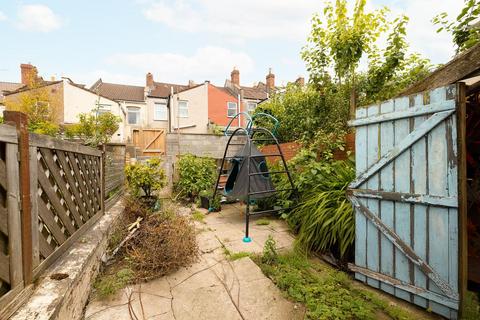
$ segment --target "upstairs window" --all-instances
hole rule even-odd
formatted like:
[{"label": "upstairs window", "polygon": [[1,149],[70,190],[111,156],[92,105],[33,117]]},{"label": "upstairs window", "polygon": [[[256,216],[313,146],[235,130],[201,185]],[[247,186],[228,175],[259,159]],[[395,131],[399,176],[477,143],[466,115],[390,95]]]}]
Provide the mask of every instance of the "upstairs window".
[{"label": "upstairs window", "polygon": [[248,102],[247,105],[247,109],[249,113],[253,113],[257,106],[257,103],[253,102]]},{"label": "upstairs window", "polygon": [[168,120],[167,116],[168,114],[167,107],[166,103],[160,102],[162,103],[155,103],[154,108],[154,120],[157,121],[164,121]]},{"label": "upstairs window", "polygon": [[140,124],[140,108],[136,107],[127,107],[127,118],[128,124],[134,124],[132,125],[139,124]]},{"label": "upstairs window", "polygon": [[182,118],[187,118],[188,116],[188,101],[184,101],[180,100],[182,101],[178,101],[178,116]]},{"label": "upstairs window", "polygon": [[227,102],[227,116],[231,118],[233,118],[237,113],[237,103],[233,102]]},{"label": "upstairs window", "polygon": [[103,114],[109,112],[111,112],[111,105],[109,104],[97,104],[98,108],[98,115]]}]

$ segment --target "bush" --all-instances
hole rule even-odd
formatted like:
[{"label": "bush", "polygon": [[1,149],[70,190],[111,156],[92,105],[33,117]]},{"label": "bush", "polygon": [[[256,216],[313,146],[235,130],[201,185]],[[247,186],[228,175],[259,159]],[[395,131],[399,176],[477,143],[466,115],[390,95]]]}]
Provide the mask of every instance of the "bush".
[{"label": "bush", "polygon": [[65,127],[65,135],[69,138],[80,138],[84,140],[87,145],[96,146],[101,143],[105,144],[111,140],[112,136],[118,129],[121,122],[121,118],[109,112],[98,114],[94,113],[81,113],[79,116],[79,123],[70,125]]},{"label": "bush", "polygon": [[349,201],[346,197],[346,189],[351,181],[355,178],[355,167],[351,161],[337,161],[330,163],[324,163],[316,169],[312,169],[311,174],[315,177],[316,185],[311,189],[302,193],[300,205],[291,211],[287,219],[289,223],[298,233],[297,241],[304,249],[323,252],[331,250],[338,249],[340,257],[343,257],[353,243],[355,235],[355,229],[353,209]]},{"label": "bush", "polygon": [[214,158],[198,157],[191,154],[186,154],[181,156],[181,157],[177,164],[178,181],[176,182],[175,189],[184,196],[192,199],[196,198],[202,190],[207,190],[212,188],[216,180],[217,167]]},{"label": "bush", "polygon": [[129,188],[134,196],[140,196],[142,191],[146,197],[152,197],[153,193],[162,189],[167,183],[165,173],[161,166],[161,160],[157,158],[152,158],[143,163],[137,163],[126,166],[125,171],[127,183]]}]

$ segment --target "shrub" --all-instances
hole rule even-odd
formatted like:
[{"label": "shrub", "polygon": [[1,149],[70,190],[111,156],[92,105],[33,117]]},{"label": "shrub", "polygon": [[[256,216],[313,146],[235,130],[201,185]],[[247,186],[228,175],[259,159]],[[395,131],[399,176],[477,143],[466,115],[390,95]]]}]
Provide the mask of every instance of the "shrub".
[{"label": "shrub", "polygon": [[261,262],[268,265],[272,265],[278,262],[278,254],[276,245],[276,241],[274,239],[271,235],[269,235],[264,245],[262,257],[261,258]]},{"label": "shrub", "polygon": [[161,160],[157,158],[152,158],[143,163],[137,163],[126,166],[125,171],[127,183],[129,188],[134,196],[139,196],[142,191],[146,197],[151,197],[155,191],[158,191],[165,187],[167,182],[164,170],[161,167]]},{"label": "shrub", "polygon": [[217,170],[215,160],[211,158],[202,157],[198,157],[191,154],[182,155],[177,165],[178,180],[175,186],[176,190],[188,198],[196,198],[202,190],[212,189],[216,179],[216,172]]},{"label": "shrub", "polygon": [[353,210],[349,201],[346,197],[346,189],[349,184],[355,177],[355,171],[352,161],[336,161],[331,163],[324,163],[311,173],[315,176],[316,186],[302,194],[300,205],[291,211],[287,219],[290,225],[298,232],[298,236],[297,240],[299,245],[308,250],[320,251],[322,252],[338,248],[341,258],[353,244],[355,233],[355,228]]},{"label": "shrub", "polygon": [[118,130],[121,119],[120,117],[116,116],[110,112],[98,114],[94,113],[81,113],[79,116],[79,123],[70,125],[65,128],[65,135],[69,138],[73,138],[77,137],[83,139],[86,144],[94,146],[103,143],[108,143],[111,139],[112,135]]}]

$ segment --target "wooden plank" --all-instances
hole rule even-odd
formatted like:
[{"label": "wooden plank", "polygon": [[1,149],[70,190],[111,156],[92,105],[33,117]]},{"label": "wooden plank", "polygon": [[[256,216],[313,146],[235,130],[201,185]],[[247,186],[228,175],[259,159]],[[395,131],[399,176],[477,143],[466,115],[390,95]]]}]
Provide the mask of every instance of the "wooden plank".
[{"label": "wooden plank", "polygon": [[[355,264],[362,267],[366,267],[367,255],[366,239],[367,221],[361,212],[356,208],[355,213]],[[364,172],[367,168],[367,127],[360,127],[356,129],[355,149],[356,163],[356,172],[357,176]],[[356,114],[357,119],[363,118],[367,116],[366,109],[362,108],[363,109],[357,109]],[[355,273],[355,278],[366,283],[366,277],[359,273]]]},{"label": "wooden plank", "polygon": [[[44,236],[40,236],[39,239],[39,250],[41,254],[44,258],[46,258],[55,251],[51,244],[49,244]],[[38,268],[38,264],[34,269],[34,271],[37,266]],[[36,279],[35,277],[34,275],[34,279]]]},{"label": "wooden plank", "polygon": [[[382,234],[380,236],[380,272],[389,276],[394,277],[394,247],[390,241]],[[384,155],[394,147],[394,140],[395,134],[393,122],[384,122],[380,124],[380,138],[381,142],[380,147],[380,156]],[[387,193],[392,193],[394,190],[394,172],[393,163],[390,163],[383,168],[380,172],[380,189]],[[380,208],[379,215],[381,219],[388,227],[393,228],[394,226],[394,202],[390,201],[387,197],[382,197],[380,204]],[[394,109],[394,104],[392,100],[390,100],[380,105],[382,115],[392,112]],[[379,287],[387,293],[394,294],[394,287],[388,283],[382,282]]]},{"label": "wooden plank", "polygon": [[26,287],[20,285],[12,289],[0,298],[0,319],[8,319],[22,306],[23,306],[28,299],[32,295],[35,285],[31,284]]},{"label": "wooden plank", "polygon": [[458,217],[459,239],[459,276],[460,314],[461,317],[465,309],[465,305],[467,289],[468,273],[468,254],[467,250],[468,246],[467,225],[467,169],[466,156],[467,152],[466,139],[466,89],[465,84],[460,83],[457,88],[457,133],[458,155],[458,194],[459,198]]},{"label": "wooden plank", "polygon": [[[439,207],[429,207],[428,227],[429,233],[428,263],[437,271],[437,274],[448,282],[449,280],[449,254],[448,250],[449,246],[449,225],[448,209]],[[447,179],[448,171],[446,133],[447,135],[445,121],[443,121],[428,133],[428,187],[429,193],[442,196],[448,196],[448,190]],[[446,317],[450,317],[450,309],[443,305],[435,302],[431,302],[429,307],[436,313],[440,314]],[[430,101],[433,103],[444,100],[446,96],[445,88],[440,88],[430,92]],[[429,282],[429,290],[439,293],[443,290],[437,287],[436,283]],[[458,292],[452,288],[452,291]]]},{"label": "wooden plank", "polygon": [[[453,116],[445,120],[446,134],[447,162],[447,188],[449,197],[458,197],[458,157],[457,134],[457,127],[456,114],[451,115]],[[454,291],[459,292],[459,249],[458,210],[458,204],[456,208],[448,208],[448,281]],[[456,318],[458,315],[458,310],[450,310],[450,318]]]},{"label": "wooden plank", "polygon": [[86,146],[77,143],[69,142],[64,140],[56,139],[52,137],[30,133],[31,146],[33,146],[50,149],[67,151],[77,153],[88,155],[101,156],[101,152],[99,150]]},{"label": "wooden plank", "polygon": [[[51,185],[49,180],[46,176],[39,161],[38,166],[38,180],[43,191],[46,195],[56,214],[63,224],[69,233],[69,234],[73,234],[77,229],[72,225],[70,218],[66,215],[65,211],[66,211],[62,204],[60,202],[57,194]],[[42,200],[38,202],[43,202]]]},{"label": "wooden plank", "polygon": [[[455,196],[438,196],[426,194],[411,193],[395,192],[381,191],[369,189],[349,189],[348,192],[357,197],[376,199],[381,200],[385,200],[415,204],[431,205],[436,206],[457,208],[458,198]],[[425,143],[422,144],[425,150]],[[380,172],[383,173],[385,169]],[[426,169],[422,172],[425,173]],[[416,177],[418,180],[419,176]]]},{"label": "wooden plank", "polygon": [[1,159],[0,160],[0,187],[1,187],[6,190],[6,185],[7,177],[6,179],[7,174],[5,162]]},{"label": "wooden plank", "polygon": [[[367,268],[373,271],[378,272],[380,269],[380,258],[379,237],[380,235],[378,229],[371,222],[367,221],[366,248],[367,246]],[[379,127],[378,123],[374,123],[367,126],[367,139],[368,143],[367,154],[367,166],[369,167],[378,161],[380,149],[379,148],[380,141],[379,140]],[[366,203],[368,208],[375,214],[379,215],[379,200],[371,198],[366,200]],[[378,174],[374,174],[366,181],[367,188],[372,189],[378,189],[379,185],[379,178]],[[369,119],[378,115],[379,111],[378,105],[373,105],[367,108],[367,117]],[[367,278],[367,284],[378,289],[380,285],[378,280],[369,278]]]},{"label": "wooden plank", "polygon": [[[67,237],[61,229],[57,222],[54,220],[53,215],[47,207],[43,200],[39,199],[38,204],[38,211],[39,215],[43,222],[48,228],[50,232],[57,242],[60,244],[64,243],[66,241]],[[41,238],[44,235],[40,235]]]},{"label": "wooden plank", "polygon": [[29,151],[30,171],[30,197],[31,203],[32,239],[32,268],[35,268],[40,262],[39,235],[39,229],[38,206],[38,172],[37,161],[38,163],[37,154],[37,147],[31,146]]},{"label": "wooden plank", "polygon": [[96,202],[95,197],[94,185],[92,183],[88,170],[87,171],[86,161],[83,155],[81,154],[77,154],[78,163],[80,170],[81,168],[83,181],[85,184],[86,189],[87,187],[87,192],[88,193],[84,194],[89,201],[90,205],[92,209],[91,214],[97,210]]},{"label": "wooden plank", "polygon": [[21,244],[21,218],[19,212],[20,212],[19,177],[19,171],[17,153],[18,155],[18,145],[8,143],[6,147],[7,186],[8,194],[7,201],[8,217],[10,265],[16,268],[10,268],[11,289],[23,284],[22,242]]},{"label": "wooden plank", "polygon": [[14,126],[5,124],[0,124],[0,141],[1,141],[13,144],[18,144],[18,138],[16,129]]},{"label": "wooden plank", "polygon": [[455,111],[443,111],[435,114],[422,124],[418,129],[411,133],[398,143],[393,149],[383,156],[382,156],[380,160],[360,175],[350,184],[349,188],[358,188],[362,184],[372,175],[376,173],[386,165],[393,161],[393,160],[426,134],[454,112]]},{"label": "wooden plank", "polygon": [[10,258],[2,252],[0,252],[0,280],[9,284],[10,284]]},{"label": "wooden plank", "polygon": [[[399,192],[410,193],[410,182],[412,178],[411,173],[411,161],[409,148],[405,148],[403,152],[399,154],[394,160],[394,188],[395,192]],[[394,202],[394,232],[406,245],[411,246],[411,205],[406,203]],[[395,278],[408,283],[412,283],[413,267],[402,251],[396,249],[394,254],[395,256],[394,262]],[[399,119],[393,122],[395,134],[395,148],[403,142],[411,134],[415,134],[416,131],[411,132],[410,119]],[[401,98],[395,100],[394,107],[395,111],[408,111],[409,105],[409,98]],[[407,301],[411,301],[411,294],[398,288],[395,288],[395,296],[399,297]],[[423,134],[418,138],[422,138]]]},{"label": "wooden plank", "polygon": [[366,207],[354,196],[350,196],[348,197],[354,206],[368,219],[374,223],[377,227],[394,245],[402,253],[413,263],[421,268],[424,273],[450,298],[458,300],[459,298],[458,293],[454,292],[448,283],[429,265],[415,253],[411,247],[404,243],[404,242],[393,230],[389,228],[375,215]]},{"label": "wooden plank", "polygon": [[163,134],[163,131],[158,132],[156,135],[155,135],[153,139],[152,139],[145,145],[144,150],[145,151]]},{"label": "wooden plank", "polygon": [[[88,214],[87,210],[86,205],[80,195],[79,186],[76,185],[76,181],[72,175],[71,170],[72,170],[67,161],[64,151],[59,150],[56,152],[59,161],[62,167],[69,186],[70,191],[73,193],[76,204],[77,203],[80,213],[85,221],[88,220]],[[80,226],[84,223],[83,221],[78,225]]]},{"label": "wooden plank", "polygon": [[361,273],[371,278],[377,279],[382,282],[390,286],[394,286],[399,288],[403,290],[414,294],[420,297],[425,300],[426,299],[442,303],[452,308],[458,308],[459,301],[454,299],[449,298],[427,290],[424,288],[416,286],[410,284],[386,275],[374,272],[365,268],[362,268],[349,263],[348,267],[351,271]]},{"label": "wooden plank", "polygon": [[89,182],[92,187],[92,191],[93,199],[95,206],[95,210],[101,209],[101,191],[100,173],[96,170],[98,170],[100,165],[96,163],[96,158],[91,157],[87,156],[84,156],[85,162],[85,167],[87,170],[87,174]]},{"label": "wooden plank", "polygon": [[[54,160],[50,150],[45,149],[43,148],[39,148],[41,154],[44,159],[48,167],[49,171],[53,178],[63,197],[62,197],[65,202],[68,209],[77,225],[75,228],[79,228],[83,223],[80,216],[75,204],[72,199],[72,194],[67,188],[65,182],[60,174],[60,169]],[[70,217],[66,215],[66,213],[65,216]]]},{"label": "wooden plank", "polygon": [[81,172],[74,153],[70,152],[68,152],[68,156],[69,162],[74,172],[74,176],[81,190],[82,198],[86,206],[88,212],[88,216],[84,218],[87,219],[93,215],[95,211],[94,210],[91,203],[90,204],[90,199],[88,196],[87,191],[84,179],[82,177]]},{"label": "wooden plank", "polygon": [[[413,217],[410,218],[413,239],[412,240],[412,247],[419,256],[426,261],[428,260],[427,251],[427,205],[443,206],[456,205],[456,199],[448,197],[440,197],[428,194],[427,181],[427,145],[426,136],[415,143],[411,149],[411,163],[412,169],[411,192],[417,194],[421,193],[420,201],[415,203],[413,207]],[[420,268],[414,266],[413,274],[414,278],[413,285],[427,289],[427,278]],[[410,97],[411,107],[423,107],[423,95],[420,94],[414,97]],[[414,303],[424,308],[428,308],[428,303],[426,299],[416,294],[413,298]],[[413,129],[418,128],[423,122],[427,120],[428,116],[421,116],[413,119]]]},{"label": "wooden plank", "polygon": [[0,231],[3,233],[7,236],[8,236],[8,211],[6,207],[0,206]]},{"label": "wooden plank", "polygon": [[[395,112],[383,113],[379,115],[373,116],[369,116],[368,118],[360,119],[353,120],[348,122],[348,126],[361,126],[384,122],[410,118],[418,116],[430,114],[444,111],[455,110],[456,104],[454,100],[446,100],[435,103],[432,103],[427,106],[418,106],[418,107],[399,110],[395,110]],[[404,97],[402,98],[398,98],[394,101],[399,101],[402,99],[407,100],[408,98]]]},{"label": "wooden plank", "polygon": [[102,211],[98,211],[93,217],[84,224],[59,247],[51,254],[35,269],[33,273],[34,279],[38,278],[43,272],[59,258],[83,235],[91,229],[92,227],[98,220],[102,215]]}]

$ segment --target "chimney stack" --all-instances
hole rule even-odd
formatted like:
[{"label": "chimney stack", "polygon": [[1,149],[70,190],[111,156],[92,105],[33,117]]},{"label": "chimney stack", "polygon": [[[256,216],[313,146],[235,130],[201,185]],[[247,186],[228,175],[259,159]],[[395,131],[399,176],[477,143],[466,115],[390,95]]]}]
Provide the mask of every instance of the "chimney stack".
[{"label": "chimney stack", "polygon": [[195,86],[196,85],[194,81],[193,80],[189,80],[188,83],[188,87],[190,87],[190,88]]},{"label": "chimney stack", "polygon": [[235,66],[233,70],[231,73],[231,82],[235,85],[240,86],[239,70],[235,69],[237,68]]},{"label": "chimney stack", "polygon": [[37,71],[36,67],[30,64],[22,64],[20,65],[21,73],[21,83],[25,85],[28,85],[37,78]]},{"label": "chimney stack", "polygon": [[148,72],[146,76],[146,87],[153,88],[154,86],[154,81],[152,73]]},{"label": "chimney stack", "polygon": [[302,87],[306,84],[305,83],[304,77],[300,77],[302,76],[298,77],[295,81],[296,84]]},{"label": "chimney stack", "polygon": [[274,89],[275,87],[275,76],[272,72],[272,70],[270,67],[269,72],[266,77],[266,83],[267,91],[270,91]]}]

